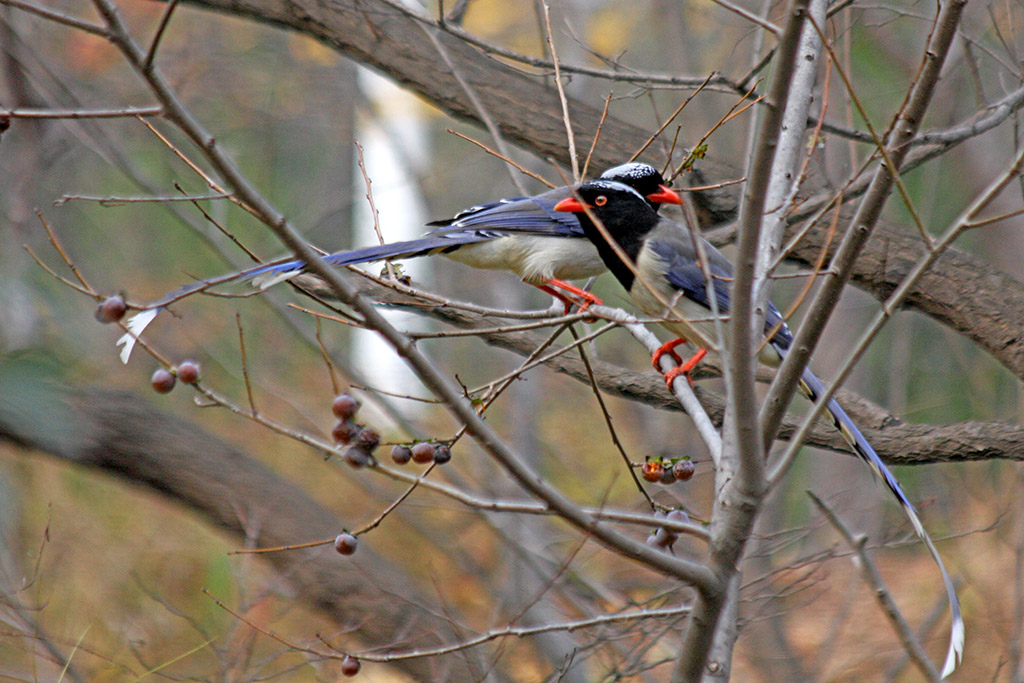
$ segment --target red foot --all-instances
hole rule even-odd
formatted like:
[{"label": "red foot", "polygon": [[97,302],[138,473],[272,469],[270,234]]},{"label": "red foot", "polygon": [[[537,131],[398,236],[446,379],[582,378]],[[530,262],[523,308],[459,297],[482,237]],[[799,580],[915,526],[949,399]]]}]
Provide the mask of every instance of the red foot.
[{"label": "red foot", "polygon": [[660,366],[659,364],[661,357],[667,354],[674,359],[678,366],[683,364],[681,357],[673,350],[678,346],[687,342],[685,338],[677,338],[664,344],[656,350],[652,356],[652,364],[655,369],[660,371]]},{"label": "red foot", "polygon": [[565,308],[565,314],[568,314],[574,302],[559,292],[545,285],[534,285],[539,289],[557,299],[563,303]]},{"label": "red foot", "polygon": [[676,378],[681,375],[685,376],[692,389],[694,385],[691,375],[692,371],[706,355],[706,349],[700,349],[686,362],[668,371],[665,375],[665,379],[668,389],[672,392],[672,386]]},{"label": "red foot", "polygon": [[603,305],[602,300],[593,294],[564,281],[553,278],[548,280],[546,285],[537,285],[538,288],[563,302],[565,309],[567,315],[576,303],[554,288],[563,290],[581,298],[584,302],[578,306],[580,311],[586,311],[590,305]]}]

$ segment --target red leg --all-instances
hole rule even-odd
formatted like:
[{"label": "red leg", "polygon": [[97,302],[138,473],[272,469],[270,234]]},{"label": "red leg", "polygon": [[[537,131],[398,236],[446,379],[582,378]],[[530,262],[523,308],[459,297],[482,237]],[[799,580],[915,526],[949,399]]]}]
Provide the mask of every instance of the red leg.
[{"label": "red leg", "polygon": [[678,338],[665,343],[652,354],[652,364],[655,369],[660,371],[659,362],[662,356],[667,354],[674,359],[678,366],[683,364],[681,357],[673,350],[678,346],[687,342],[686,338]]},{"label": "red leg", "polygon": [[565,314],[568,315],[574,302],[561,293],[550,287],[545,285],[534,285],[539,289],[550,295],[563,303],[565,310]]},{"label": "red leg", "polygon": [[685,376],[692,389],[693,387],[693,381],[690,375],[692,371],[706,355],[706,349],[701,348],[689,360],[665,373],[666,384],[671,392],[674,380],[681,375]]},{"label": "red leg", "polygon": [[564,303],[566,315],[570,312],[572,306],[576,303],[554,288],[563,290],[581,298],[583,302],[580,306],[580,311],[584,311],[591,305],[603,305],[602,300],[591,293],[581,289],[571,284],[555,278],[550,278],[545,285],[535,285],[535,286]]},{"label": "red leg", "polygon": [[546,284],[550,287],[557,288],[568,292],[581,298],[584,302],[580,307],[581,311],[585,310],[591,305],[603,305],[602,300],[593,294],[567,282],[553,278],[552,277]]}]

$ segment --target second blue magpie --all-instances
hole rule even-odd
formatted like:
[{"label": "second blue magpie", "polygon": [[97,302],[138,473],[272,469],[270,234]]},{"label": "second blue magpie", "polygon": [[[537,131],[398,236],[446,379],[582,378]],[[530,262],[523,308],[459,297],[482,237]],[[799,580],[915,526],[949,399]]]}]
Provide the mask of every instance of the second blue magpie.
[{"label": "second blue magpie", "polygon": [[[715,247],[682,225],[658,215],[635,189],[614,181],[596,180],[576,186],[573,196],[559,202],[554,209],[577,214],[586,235],[595,245],[600,256],[640,310],[656,318],[672,333],[701,347],[701,353],[666,376],[669,386],[678,374],[687,374],[709,348],[720,350],[714,312],[717,308],[719,320],[729,312],[733,266]],[[942,674],[943,679],[956,668],[964,647],[964,627],[956,591],[940,556],[911,503],[894,477],[852,420],[834,398],[829,398],[825,407],[834,424],[852,449],[884,483],[897,500],[938,566],[945,584],[952,615],[950,643]],[[764,328],[766,337],[771,335],[758,358],[767,365],[777,366],[786,355],[793,341],[792,334],[775,305],[769,305]],[[801,391],[814,403],[826,392],[824,386],[809,368],[804,370],[800,382]],[[707,268],[702,267],[695,240],[700,240]],[[587,215],[587,211],[599,221],[613,244]],[[709,293],[714,290],[714,304]]]}]

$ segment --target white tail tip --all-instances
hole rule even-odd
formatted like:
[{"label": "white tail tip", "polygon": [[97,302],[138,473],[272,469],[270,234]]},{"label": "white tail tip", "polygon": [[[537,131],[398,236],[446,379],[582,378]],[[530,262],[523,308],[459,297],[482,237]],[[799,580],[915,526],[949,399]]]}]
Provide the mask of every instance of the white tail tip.
[{"label": "white tail tip", "polygon": [[299,275],[302,271],[298,269],[288,271],[275,273],[271,272],[253,278],[252,282],[252,286],[260,290],[264,290],[282,282],[289,280]]},{"label": "white tail tip", "polygon": [[128,329],[128,333],[119,338],[115,345],[122,346],[120,353],[120,358],[123,364],[127,364],[138,338],[149,324],[156,318],[159,313],[160,309],[151,309],[140,312],[127,320],[126,325]]},{"label": "white tail tip", "polygon": [[952,629],[950,646],[944,666],[940,677],[944,679],[954,672],[962,657],[965,641],[965,632],[964,625],[962,620],[958,620],[953,623]]}]

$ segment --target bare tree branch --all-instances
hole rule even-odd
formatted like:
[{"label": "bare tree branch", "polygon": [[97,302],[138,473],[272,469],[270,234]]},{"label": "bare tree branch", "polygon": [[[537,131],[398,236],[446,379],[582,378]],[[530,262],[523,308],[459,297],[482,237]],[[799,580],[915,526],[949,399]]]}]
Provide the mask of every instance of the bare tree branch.
[{"label": "bare tree branch", "polygon": [[[848,390],[840,389],[836,394],[883,460],[898,465],[980,461],[994,459],[1024,460],[1024,427],[998,422],[971,421],[948,424],[913,424]],[[481,341],[527,357],[546,340],[546,335],[528,331],[496,331],[487,314],[464,309],[448,300],[429,301],[382,286],[360,276],[357,287],[366,298],[441,321],[461,329],[478,331]],[[680,410],[679,402],[666,391],[663,377],[651,371],[639,372],[593,358],[591,362],[599,388],[608,393],[666,410]],[[819,420],[807,436],[806,444],[849,454],[847,444],[827,420]],[[588,381],[582,362],[571,354],[562,354],[544,362],[549,368],[583,382]],[[721,425],[725,407],[724,399],[713,391],[697,386],[697,396],[715,425]],[[309,276],[296,282],[321,297],[333,298],[320,278]],[[693,373],[696,379],[721,376],[715,359],[709,357]],[[787,415],[779,431],[779,439],[790,439],[803,420]],[[766,370],[758,379],[768,382],[772,375]]]}]

